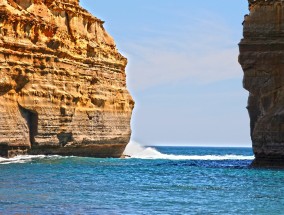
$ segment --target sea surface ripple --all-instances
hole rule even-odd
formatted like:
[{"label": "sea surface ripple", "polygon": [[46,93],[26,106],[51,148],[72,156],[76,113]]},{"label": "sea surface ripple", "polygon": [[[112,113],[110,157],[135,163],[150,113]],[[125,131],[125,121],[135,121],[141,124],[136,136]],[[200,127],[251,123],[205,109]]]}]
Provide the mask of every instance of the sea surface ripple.
[{"label": "sea surface ripple", "polygon": [[284,209],[284,172],[280,170],[258,169],[249,168],[253,157],[252,150],[248,148],[218,148],[184,147],[145,147],[137,146],[125,152],[131,154],[133,158],[123,159],[102,159],[75,157],[47,156],[23,156],[10,159],[0,159],[0,214],[96,214],[100,215],[119,214],[234,214],[281,214]]}]

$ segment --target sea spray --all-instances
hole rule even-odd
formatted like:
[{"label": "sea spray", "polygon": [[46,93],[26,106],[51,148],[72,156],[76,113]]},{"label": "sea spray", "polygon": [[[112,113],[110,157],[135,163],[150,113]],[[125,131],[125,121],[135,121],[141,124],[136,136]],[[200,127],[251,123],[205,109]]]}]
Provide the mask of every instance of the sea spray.
[{"label": "sea spray", "polygon": [[158,159],[179,160],[253,160],[255,156],[247,156],[234,154],[220,155],[213,155],[215,154],[209,155],[182,155],[166,154],[159,152],[156,148],[152,147],[147,147],[140,144],[134,141],[130,141],[130,142],[123,153],[127,156],[125,157],[140,159]]},{"label": "sea spray", "polygon": [[[156,159],[179,160],[209,160],[213,161],[230,160],[253,160],[254,156],[243,155],[237,154],[228,154],[218,155],[213,153],[205,155],[195,154],[187,155],[171,154],[167,154],[160,152],[157,148],[144,146],[132,140],[128,145],[124,152],[124,154],[130,158],[139,159],[145,159],[152,160]],[[19,156],[12,158],[0,158],[0,164],[17,164],[33,162],[32,161],[49,159],[53,160],[65,158],[66,159],[70,158],[75,156],[64,157],[53,155],[54,156],[38,155],[22,155],[24,156]]]}]

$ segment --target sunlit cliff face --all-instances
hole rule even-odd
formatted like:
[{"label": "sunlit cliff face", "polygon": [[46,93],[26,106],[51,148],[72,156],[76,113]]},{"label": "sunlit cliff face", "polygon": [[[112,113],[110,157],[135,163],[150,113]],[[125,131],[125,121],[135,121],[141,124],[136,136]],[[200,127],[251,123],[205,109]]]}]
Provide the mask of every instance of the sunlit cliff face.
[{"label": "sunlit cliff face", "polygon": [[125,69],[127,61],[117,50],[113,40],[104,29],[102,21],[95,17],[79,6],[78,1],[20,0],[2,0],[0,4],[0,57],[1,65],[0,94],[0,146],[4,149],[0,151],[3,156],[11,156],[24,153],[43,153],[54,154],[108,157],[120,157],[131,135],[130,120],[134,103],[126,88],[126,80]]}]

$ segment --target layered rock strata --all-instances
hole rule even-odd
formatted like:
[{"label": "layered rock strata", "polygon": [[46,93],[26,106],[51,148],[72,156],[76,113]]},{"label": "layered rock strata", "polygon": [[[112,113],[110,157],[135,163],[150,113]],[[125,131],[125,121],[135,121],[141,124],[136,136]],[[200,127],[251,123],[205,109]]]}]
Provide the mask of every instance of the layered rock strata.
[{"label": "layered rock strata", "polygon": [[79,6],[79,0],[0,0],[0,152],[0,156],[10,157],[21,154],[50,154],[107,157],[120,157],[130,138],[130,120],[134,103],[126,88],[126,81],[125,68],[128,61],[117,50],[113,40],[104,29],[102,21],[95,17]]},{"label": "layered rock strata", "polygon": [[242,66],[244,73],[243,86],[249,91],[248,110],[250,118],[251,134],[255,156],[254,166],[273,167],[284,167],[284,2],[280,0],[249,0],[249,6],[250,14],[245,16],[244,27],[244,37],[239,44],[240,50],[239,62]]}]

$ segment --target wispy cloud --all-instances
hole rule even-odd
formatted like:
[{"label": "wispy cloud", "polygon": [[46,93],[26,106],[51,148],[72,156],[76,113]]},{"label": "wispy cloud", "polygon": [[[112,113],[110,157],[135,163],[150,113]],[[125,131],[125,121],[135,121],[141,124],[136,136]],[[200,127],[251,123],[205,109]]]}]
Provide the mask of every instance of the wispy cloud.
[{"label": "wispy cloud", "polygon": [[128,75],[128,84],[131,89],[136,90],[142,90],[153,86],[175,82],[186,79],[200,83],[206,83],[239,77],[243,74],[237,60],[238,56],[238,51],[237,42],[233,38],[234,31],[213,16],[211,19],[207,17],[203,19],[197,17],[193,19],[189,17],[184,21],[184,25],[177,25],[180,27],[171,26],[167,29],[156,31],[153,29],[142,29],[143,32],[147,31],[149,35],[131,43],[122,44],[126,53],[129,58]]}]

